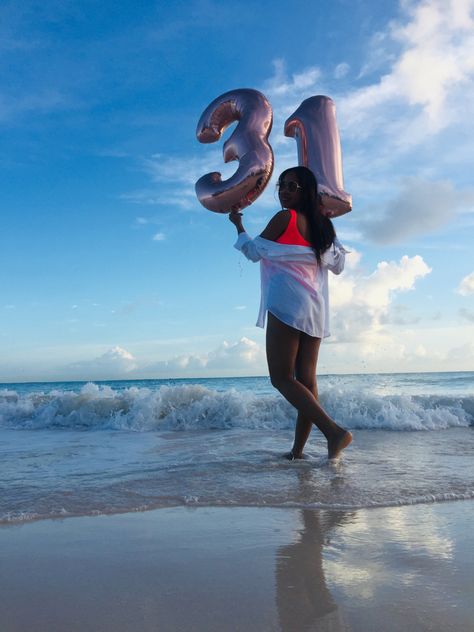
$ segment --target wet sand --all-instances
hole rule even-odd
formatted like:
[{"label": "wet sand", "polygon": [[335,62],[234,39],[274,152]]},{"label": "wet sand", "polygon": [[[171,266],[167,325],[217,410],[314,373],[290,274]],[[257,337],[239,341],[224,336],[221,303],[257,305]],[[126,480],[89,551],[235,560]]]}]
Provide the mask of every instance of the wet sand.
[{"label": "wet sand", "polygon": [[150,631],[221,631],[225,630],[302,632],[308,630],[338,632],[343,630],[389,632],[437,630],[463,632],[472,629],[474,618],[474,558],[473,501],[363,510],[314,510],[258,508],[176,508],[120,515],[50,520],[0,527],[0,628],[1,632]]}]

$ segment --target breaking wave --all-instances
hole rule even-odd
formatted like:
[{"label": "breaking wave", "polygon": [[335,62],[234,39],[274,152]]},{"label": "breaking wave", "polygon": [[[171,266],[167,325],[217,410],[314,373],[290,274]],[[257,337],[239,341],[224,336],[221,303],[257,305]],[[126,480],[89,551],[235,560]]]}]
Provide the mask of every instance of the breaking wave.
[{"label": "breaking wave", "polygon": [[[29,430],[50,429],[97,430],[123,430],[136,432],[226,429],[269,430],[292,429],[294,425],[295,411],[278,393],[266,394],[231,389],[220,391],[196,384],[161,386],[157,388],[133,387],[122,389],[89,383],[78,391],[56,390],[22,393],[8,389],[0,390],[0,428]],[[399,431],[440,430],[455,427],[467,427],[474,424],[474,396],[410,395],[382,395],[368,391],[338,387],[326,389],[321,395],[321,404],[340,424],[352,429],[381,429]]]}]

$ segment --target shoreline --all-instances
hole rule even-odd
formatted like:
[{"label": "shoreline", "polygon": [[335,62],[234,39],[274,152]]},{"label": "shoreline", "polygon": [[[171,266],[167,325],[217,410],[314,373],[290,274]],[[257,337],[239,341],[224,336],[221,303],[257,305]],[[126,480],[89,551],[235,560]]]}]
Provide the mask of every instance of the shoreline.
[{"label": "shoreline", "polygon": [[302,506],[298,504],[285,503],[285,505],[269,504],[261,505],[253,504],[245,504],[221,505],[200,503],[159,505],[132,509],[104,511],[99,511],[88,513],[66,513],[51,515],[43,515],[11,518],[0,520],[0,530],[19,527],[42,522],[62,522],[66,520],[82,519],[109,518],[138,514],[142,514],[179,509],[192,511],[197,510],[256,510],[260,509],[273,510],[339,512],[353,512],[396,509],[425,506],[433,506],[474,501],[474,491],[461,496],[454,496],[448,493],[439,495],[430,499],[423,497],[412,499],[408,502],[367,505],[324,505]]},{"label": "shoreline", "polygon": [[474,618],[471,587],[474,574],[474,536],[471,525],[472,500],[431,504],[362,509],[332,509],[177,507],[119,514],[51,519],[0,526],[0,549],[2,553],[0,624],[1,632],[80,630],[203,630],[275,630],[382,631],[448,629],[455,632],[468,629]]}]

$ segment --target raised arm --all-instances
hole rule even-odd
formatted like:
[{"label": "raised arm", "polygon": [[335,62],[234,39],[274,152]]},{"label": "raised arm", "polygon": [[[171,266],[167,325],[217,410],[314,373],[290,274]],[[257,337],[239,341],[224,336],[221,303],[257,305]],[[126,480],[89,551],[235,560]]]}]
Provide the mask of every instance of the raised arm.
[{"label": "raised arm", "polygon": [[241,212],[235,211],[231,211],[229,214],[229,219],[235,226],[237,230],[238,236],[242,233],[246,232],[242,221],[243,214]]},{"label": "raised arm", "polygon": [[[252,240],[245,230],[242,219],[242,213],[238,212],[230,212],[229,219],[236,227],[238,235],[237,241],[234,247],[240,251],[250,260],[255,262],[260,260],[262,257],[257,244],[258,240]],[[289,221],[290,216],[289,211],[282,210],[275,215],[270,221],[267,226],[261,234],[260,238],[271,241],[275,241],[284,231]]]},{"label": "raised arm", "polygon": [[242,217],[242,213],[237,211],[233,211],[229,213],[229,219],[235,226],[237,230],[238,236],[237,242],[233,246],[245,255],[246,258],[254,262],[260,261],[261,257],[253,241],[248,234],[247,234],[243,225]]}]

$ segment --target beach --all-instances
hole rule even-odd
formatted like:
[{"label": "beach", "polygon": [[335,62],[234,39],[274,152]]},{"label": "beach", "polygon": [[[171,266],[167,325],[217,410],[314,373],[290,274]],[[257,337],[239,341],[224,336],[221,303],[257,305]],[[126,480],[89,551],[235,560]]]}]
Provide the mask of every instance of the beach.
[{"label": "beach", "polygon": [[4,632],[46,632],[86,630],[147,631],[282,630],[355,631],[380,630],[384,632],[438,630],[464,632],[473,628],[474,606],[472,600],[474,576],[474,533],[472,529],[472,500],[424,505],[346,511],[260,508],[171,508],[119,515],[57,519],[1,527],[0,548],[2,552],[0,629]]},{"label": "beach", "polygon": [[304,460],[290,462],[282,456],[292,444],[295,413],[264,377],[185,380],[0,385],[0,458],[3,464],[0,485],[0,632],[111,631],[157,630],[162,631],[266,630],[301,631],[464,631],[473,629],[474,541],[472,526],[474,495],[473,373],[384,375],[324,376],[319,380],[322,405],[354,434],[354,440],[338,461],[328,461],[324,437],[315,429],[306,447]]}]

